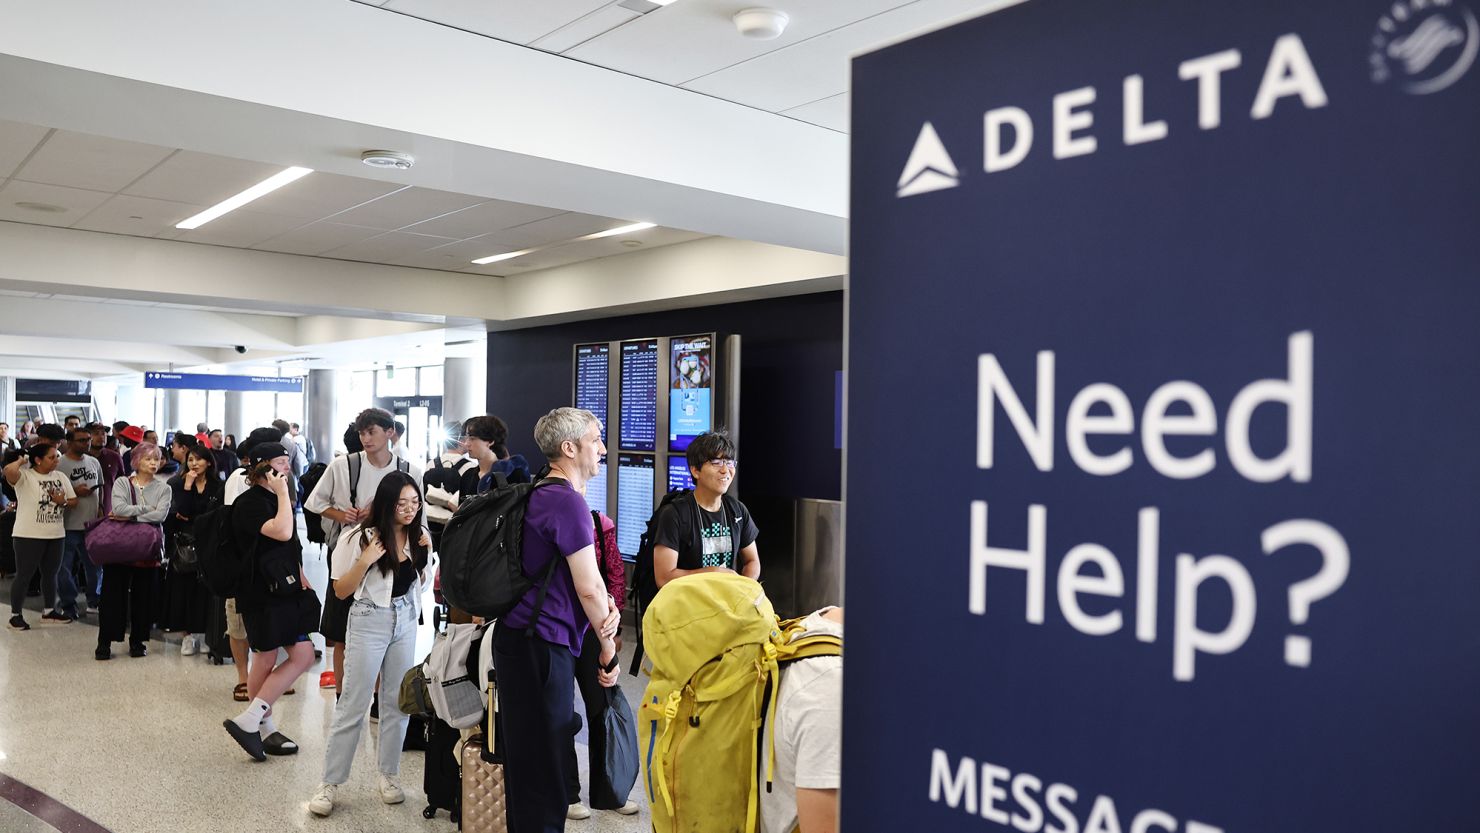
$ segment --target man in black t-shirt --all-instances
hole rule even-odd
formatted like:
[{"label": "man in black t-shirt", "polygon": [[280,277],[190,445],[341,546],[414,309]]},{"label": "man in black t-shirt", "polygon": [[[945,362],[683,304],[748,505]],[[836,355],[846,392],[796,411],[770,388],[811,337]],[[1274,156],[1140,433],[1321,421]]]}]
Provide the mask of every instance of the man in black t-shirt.
[{"label": "man in black t-shirt", "polygon": [[734,445],[725,434],[710,431],[694,439],[687,451],[686,458],[695,486],[691,500],[677,501],[664,508],[658,518],[653,554],[654,573],[659,588],[671,580],[689,574],[727,570],[755,579],[760,577],[760,564],[756,542],[758,530],[747,508],[737,499],[727,494],[734,477],[736,465]]}]

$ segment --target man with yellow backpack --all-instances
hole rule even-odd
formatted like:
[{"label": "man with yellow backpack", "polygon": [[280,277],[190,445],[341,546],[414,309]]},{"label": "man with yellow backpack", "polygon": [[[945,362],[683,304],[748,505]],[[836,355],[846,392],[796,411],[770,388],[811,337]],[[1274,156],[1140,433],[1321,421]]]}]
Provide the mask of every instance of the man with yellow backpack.
[{"label": "man with yellow backpack", "polygon": [[642,630],[653,669],[637,716],[642,775],[656,833],[792,833],[829,833],[836,829],[836,800],[840,767],[842,612],[832,607],[799,619],[780,621],[758,582],[728,571],[685,576],[665,584],[645,613]]}]

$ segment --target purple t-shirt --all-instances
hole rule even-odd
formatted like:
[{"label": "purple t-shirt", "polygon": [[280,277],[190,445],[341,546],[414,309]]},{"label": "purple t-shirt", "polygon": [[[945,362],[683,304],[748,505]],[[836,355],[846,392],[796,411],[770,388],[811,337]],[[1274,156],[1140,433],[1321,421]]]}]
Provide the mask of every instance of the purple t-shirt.
[{"label": "purple t-shirt", "polygon": [[[533,616],[539,581],[552,558],[562,558],[594,544],[594,524],[584,497],[566,485],[556,484],[535,490],[530,496],[524,519],[522,563],[526,574],[537,583],[504,618],[504,624],[517,629],[527,628]],[[577,597],[570,570],[556,566],[535,631],[537,636],[553,644],[568,646],[573,654],[578,656],[589,621]]]}]

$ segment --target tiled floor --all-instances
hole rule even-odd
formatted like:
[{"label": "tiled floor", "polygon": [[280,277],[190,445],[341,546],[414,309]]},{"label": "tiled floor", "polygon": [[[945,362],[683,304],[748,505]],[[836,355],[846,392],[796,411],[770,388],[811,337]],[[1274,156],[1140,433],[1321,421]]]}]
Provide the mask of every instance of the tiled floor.
[{"label": "tiled floor", "polygon": [[[96,629],[89,623],[40,626],[39,599],[29,599],[31,632],[0,631],[0,773],[34,788],[115,833],[257,833],[261,831],[303,830],[337,833],[398,830],[449,833],[455,829],[443,812],[434,820],[423,820],[423,752],[403,753],[401,779],[408,800],[402,805],[383,805],[375,792],[374,731],[363,734],[350,783],[341,788],[335,813],[327,820],[312,816],[305,806],[320,779],[334,696],[317,688],[318,667],[303,677],[295,695],[282,698],[275,708],[280,728],[301,744],[299,755],[254,763],[229,738],[219,724],[242,708],[230,698],[236,676],[232,665],[212,666],[204,656],[181,657],[176,643],[152,642],[147,658],[129,658],[126,644],[116,645],[112,662],[95,662]],[[597,811],[589,820],[567,822],[572,833],[635,833],[651,829],[641,788],[631,797],[644,807],[637,817]],[[53,828],[0,797],[0,832],[42,833]],[[317,546],[306,551],[309,580],[322,588],[327,569]],[[623,689],[633,703],[639,698],[643,682],[624,673]],[[420,653],[429,651],[432,637],[429,623],[420,635]],[[577,749],[585,784],[586,750],[582,742]],[[9,581],[0,581],[0,598],[7,598]]]}]

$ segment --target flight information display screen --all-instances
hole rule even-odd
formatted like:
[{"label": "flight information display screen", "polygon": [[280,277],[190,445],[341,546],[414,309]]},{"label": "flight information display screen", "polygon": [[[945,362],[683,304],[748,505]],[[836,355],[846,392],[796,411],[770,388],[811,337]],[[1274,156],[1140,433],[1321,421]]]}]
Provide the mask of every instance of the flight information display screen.
[{"label": "flight information display screen", "polygon": [[669,359],[670,380],[669,403],[669,450],[675,452],[685,451],[694,438],[713,428],[714,358],[715,334],[675,337],[670,340]]},{"label": "flight information display screen", "polygon": [[667,475],[667,491],[671,492],[680,489],[694,489],[694,482],[688,467],[686,457],[679,455],[673,455],[668,458]]},{"label": "flight information display screen", "polygon": [[602,441],[606,441],[608,405],[610,347],[608,343],[591,343],[575,345],[575,368],[574,407],[587,410],[595,414],[602,424]]},{"label": "flight information display screen", "polygon": [[658,339],[621,342],[620,375],[620,449],[625,450],[652,452],[656,450],[657,411]]},{"label": "flight information display screen", "polygon": [[618,455],[618,489],[616,518],[618,550],[628,560],[635,559],[642,537],[654,506],[655,461],[652,455],[622,453]]},{"label": "flight information display screen", "polygon": [[590,510],[605,513],[607,509],[608,479],[608,462],[604,459],[599,463],[598,474],[587,482],[586,486],[585,499]]}]

